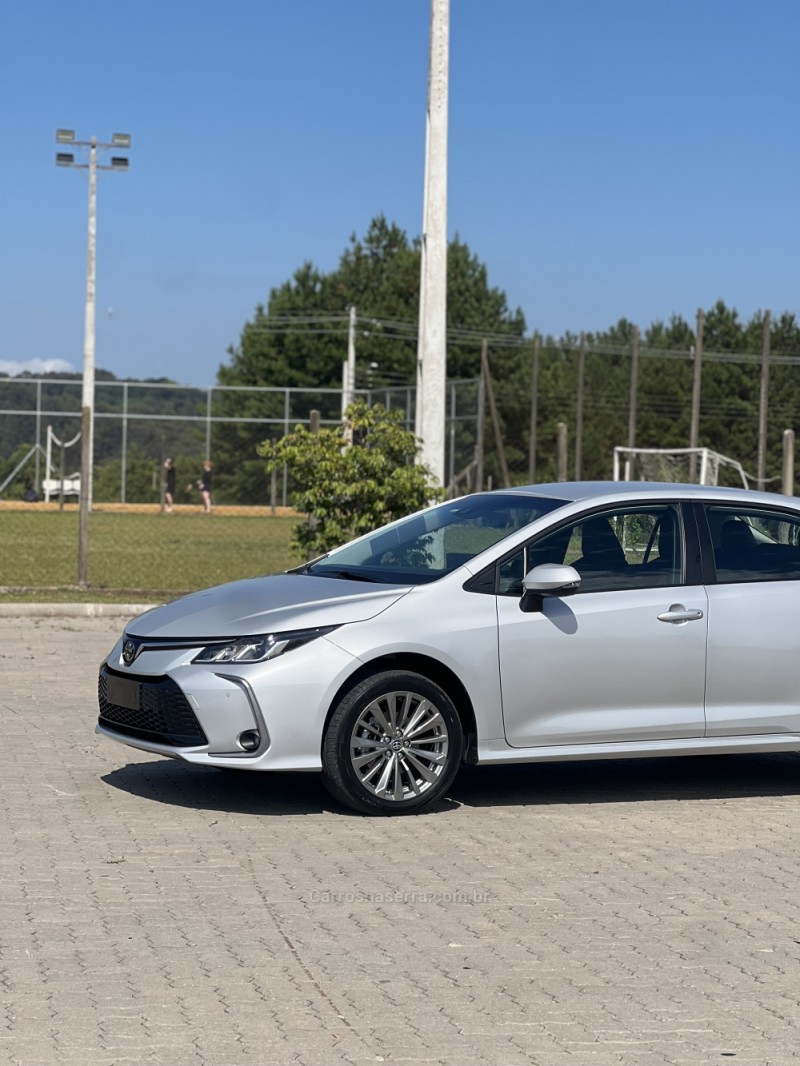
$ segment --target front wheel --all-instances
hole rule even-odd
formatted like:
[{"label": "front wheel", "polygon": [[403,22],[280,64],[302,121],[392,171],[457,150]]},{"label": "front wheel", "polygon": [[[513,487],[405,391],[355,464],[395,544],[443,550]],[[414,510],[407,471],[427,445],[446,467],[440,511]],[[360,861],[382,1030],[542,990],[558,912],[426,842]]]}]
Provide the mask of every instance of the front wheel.
[{"label": "front wheel", "polygon": [[387,671],[368,678],[354,686],[341,698],[332,715],[324,737],[322,754],[323,778],[327,788],[340,802],[363,813],[401,814],[418,812],[439,800],[452,782],[461,761],[463,746],[463,733],[456,709],[445,691],[427,678],[411,672]]}]

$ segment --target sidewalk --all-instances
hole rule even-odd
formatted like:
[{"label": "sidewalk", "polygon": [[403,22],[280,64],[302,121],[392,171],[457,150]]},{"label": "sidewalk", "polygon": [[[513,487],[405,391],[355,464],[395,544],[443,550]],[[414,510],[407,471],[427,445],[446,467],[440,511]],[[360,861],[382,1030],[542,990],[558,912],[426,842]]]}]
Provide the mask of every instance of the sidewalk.
[{"label": "sidewalk", "polygon": [[[367,818],[343,811],[329,799],[317,774],[224,772],[149,755],[95,735],[97,666],[125,625],[107,614],[139,605],[104,605],[95,617],[0,618],[0,917],[2,921],[0,1061],[4,1066],[434,1066],[665,1066],[786,1066],[800,1061],[798,1045],[800,966],[800,876],[796,856],[800,806],[800,760],[796,755],[649,760],[479,768],[462,771],[441,808],[413,818]],[[53,605],[84,611],[98,605]]]}]

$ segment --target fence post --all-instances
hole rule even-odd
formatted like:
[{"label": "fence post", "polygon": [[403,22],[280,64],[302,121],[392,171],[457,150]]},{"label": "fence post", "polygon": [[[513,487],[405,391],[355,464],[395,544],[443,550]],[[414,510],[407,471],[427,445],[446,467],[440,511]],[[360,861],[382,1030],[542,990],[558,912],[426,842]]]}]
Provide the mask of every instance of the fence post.
[{"label": "fence post", "polygon": [[539,365],[539,340],[536,336],[533,343],[531,374],[531,403],[530,414],[529,447],[528,479],[530,483],[535,483],[536,471],[537,425],[538,419],[538,387]]},{"label": "fence post", "polygon": [[[639,327],[634,325],[632,334],[631,355],[631,373],[629,401],[628,448],[633,449],[636,443],[636,432],[638,389],[639,337]],[[631,462],[629,457],[626,461],[626,470],[624,480],[629,481],[631,473]]]},{"label": "fence post", "polygon": [[[38,496],[41,490],[40,461],[41,439],[41,427],[42,397],[41,388],[42,384],[41,380],[37,380],[36,401],[36,440],[37,448],[35,460],[34,488]],[[49,478],[49,472],[46,471],[45,476]]]},{"label": "fence post", "polygon": [[484,484],[485,423],[485,379],[483,365],[481,371],[478,383],[476,439],[476,460],[475,491],[482,491]]},{"label": "fence post", "polygon": [[585,340],[585,333],[581,331],[580,337],[576,411],[576,430],[574,476],[575,480],[581,480],[582,470],[583,426],[584,420],[585,374],[586,345]]},{"label": "fence post", "polygon": [[[290,395],[289,388],[284,388],[284,419],[283,436],[288,436],[289,432],[290,404]],[[282,470],[282,504],[285,508],[287,504],[288,476],[288,467],[284,462]]]},{"label": "fence post", "polygon": [[786,429],[783,433],[783,454],[782,477],[782,488],[783,494],[793,496],[794,494],[794,472],[795,450],[795,432],[791,429]]},{"label": "fence post", "polygon": [[488,359],[488,341],[484,338],[482,346],[481,361],[494,431],[495,439],[503,480],[503,486],[508,489],[511,484],[495,401]]},{"label": "fence post", "polygon": [[60,445],[60,466],[59,505],[59,510],[64,511],[64,486],[66,465],[65,456],[65,443],[62,441]]},{"label": "fence post", "polygon": [[[320,432],[321,418],[320,411],[316,409],[312,409],[309,413],[309,428],[310,432],[316,434]],[[309,513],[307,518],[309,527],[313,532],[317,527],[318,521],[316,515]],[[314,556],[311,554],[307,554],[307,562]]]},{"label": "fence post", "polygon": [[[696,320],[696,329],[694,353],[693,384],[689,447],[694,449],[698,447],[701,392],[703,336],[703,310],[698,308]],[[690,459],[689,479],[692,484],[697,482],[697,455],[691,454]]]},{"label": "fence post", "polygon": [[758,488],[762,491],[766,490],[766,458],[769,378],[771,311],[767,310],[764,315],[762,349],[761,375],[759,409],[759,419],[757,465]]},{"label": "fence post", "polygon": [[[276,513],[277,491],[277,469],[273,466],[270,473],[270,501],[271,513],[274,517]],[[273,438],[270,443],[274,446],[276,440]]]},{"label": "fence post", "polygon": [[206,459],[210,459],[211,455],[211,435],[212,401],[213,387],[208,387],[207,392],[206,429]]},{"label": "fence post", "polygon": [[[128,384],[126,381],[123,386],[123,410],[122,421],[121,444],[121,503],[126,504],[126,493],[127,477],[126,473],[127,461],[127,440],[128,418]],[[163,508],[163,496],[162,498],[162,510]]]},{"label": "fence post", "polygon": [[567,425],[563,422],[558,422],[556,429],[556,481],[563,482],[567,481]]}]

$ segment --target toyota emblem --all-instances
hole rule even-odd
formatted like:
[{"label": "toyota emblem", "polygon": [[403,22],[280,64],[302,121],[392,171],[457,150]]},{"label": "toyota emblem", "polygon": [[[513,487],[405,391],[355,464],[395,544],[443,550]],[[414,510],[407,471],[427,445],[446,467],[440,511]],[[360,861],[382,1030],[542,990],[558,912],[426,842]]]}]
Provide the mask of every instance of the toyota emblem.
[{"label": "toyota emblem", "polygon": [[135,642],[129,639],[124,642],[122,652],[122,659],[126,665],[130,665],[136,657],[137,651],[137,646]]}]

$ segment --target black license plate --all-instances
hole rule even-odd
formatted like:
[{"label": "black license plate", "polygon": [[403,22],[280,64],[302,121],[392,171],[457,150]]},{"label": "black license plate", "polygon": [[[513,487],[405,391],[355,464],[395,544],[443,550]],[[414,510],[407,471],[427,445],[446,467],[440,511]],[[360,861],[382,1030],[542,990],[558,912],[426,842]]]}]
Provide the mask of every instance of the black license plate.
[{"label": "black license plate", "polygon": [[107,699],[109,703],[138,711],[140,706],[139,699],[140,684],[137,682],[107,674]]}]

